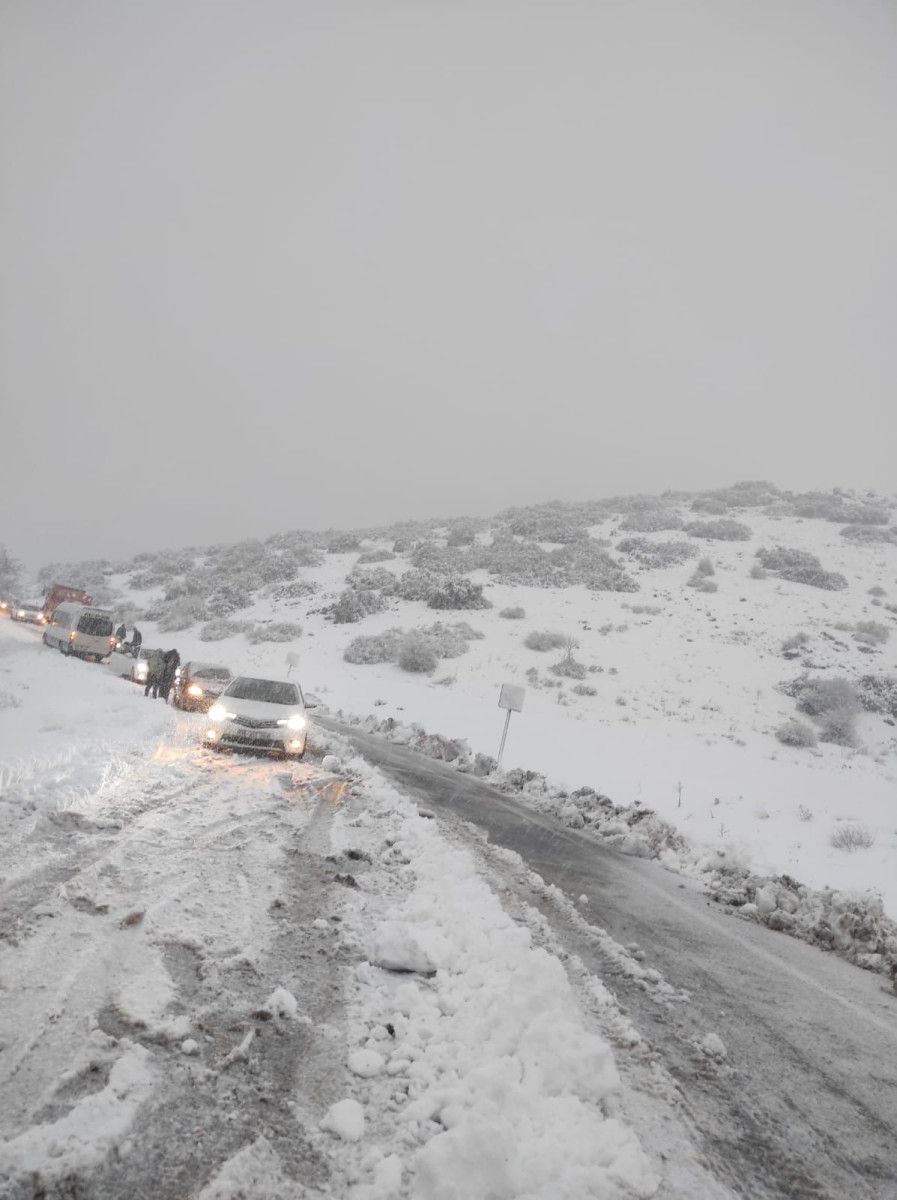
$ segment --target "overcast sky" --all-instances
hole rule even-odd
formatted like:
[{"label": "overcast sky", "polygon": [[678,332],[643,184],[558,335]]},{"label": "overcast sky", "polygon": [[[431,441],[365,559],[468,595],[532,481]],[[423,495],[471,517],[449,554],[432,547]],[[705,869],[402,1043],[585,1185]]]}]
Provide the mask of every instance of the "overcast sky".
[{"label": "overcast sky", "polygon": [[786,488],[853,486],[897,490],[897,5],[891,0],[488,0],[415,2],[264,0],[3,0],[0,10],[0,159],[4,178],[0,230],[0,540],[25,559],[123,557],[141,550],[430,515],[487,514],[514,503],[722,485],[743,478],[768,478]]}]

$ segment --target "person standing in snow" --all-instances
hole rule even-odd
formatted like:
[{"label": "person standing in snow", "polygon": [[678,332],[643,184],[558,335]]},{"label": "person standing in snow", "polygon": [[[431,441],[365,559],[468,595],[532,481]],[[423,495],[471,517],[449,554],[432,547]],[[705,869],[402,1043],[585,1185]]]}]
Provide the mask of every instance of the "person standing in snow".
[{"label": "person standing in snow", "polygon": [[152,691],[154,699],[158,697],[159,689],[165,665],[165,657],[161,649],[155,649],[150,654],[147,660],[148,665],[145,692],[145,697]]},{"label": "person standing in snow", "polygon": [[132,656],[136,658],[142,644],[142,635],[138,628],[135,626],[132,631],[131,644],[130,642]]},{"label": "person standing in snow", "polygon": [[175,648],[165,653],[158,691],[162,698],[167,703],[169,694],[174,683],[176,671],[180,663],[180,656]]},{"label": "person standing in snow", "polygon": [[123,621],[115,632],[115,638],[116,642],[120,647],[125,641],[127,632],[125,623]]}]

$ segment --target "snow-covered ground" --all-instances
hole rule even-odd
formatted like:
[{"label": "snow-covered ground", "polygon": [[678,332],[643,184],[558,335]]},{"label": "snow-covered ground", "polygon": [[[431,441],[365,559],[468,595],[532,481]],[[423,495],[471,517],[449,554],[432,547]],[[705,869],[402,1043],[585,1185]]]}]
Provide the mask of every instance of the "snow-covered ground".
[{"label": "snow-covered ground", "polygon": [[[395,720],[466,742],[472,752],[497,756],[505,715],[496,705],[503,682],[527,686],[524,711],[511,717],[502,766],[536,771],[561,788],[593,787],[623,805],[640,802],[676,827],[698,850],[773,875],[786,874],[811,887],[871,890],[880,896],[889,914],[897,918],[897,819],[897,725],[887,713],[860,712],[856,748],[825,743],[801,749],[779,743],[774,731],[800,713],[776,685],[808,670],[819,677],[897,676],[897,544],[859,545],[839,535],[839,525],[822,520],[796,520],[749,509],[736,515],[753,531],[750,541],[696,541],[696,547],[714,564],[717,592],[705,593],[685,585],[695,568],[694,559],[668,569],[627,567],[641,587],[637,593],[594,592],[582,587],[529,587],[495,584],[484,571],[472,575],[494,607],[482,611],[438,612],[416,601],[392,600],[389,609],[352,624],[332,624],[319,611],[338,596],[359,552],[328,553],[324,564],[300,573],[320,590],[300,602],[276,601],[260,590],[253,605],[235,616],[253,622],[299,620],[304,635],[288,643],[248,644],[243,635],[209,643],[199,640],[199,627],[159,635],[152,624],[140,622],[146,644],[176,645],[182,656],[214,659],[240,669],[291,670],[335,712]],[[413,675],[390,663],[353,665],[342,656],[351,639],[399,626],[407,630],[462,618],[484,635],[459,657],[444,660],[432,675]],[[844,591],[829,591],[783,580],[751,578],[757,548],[778,545],[810,552],[848,581]],[[576,639],[575,657],[589,669],[584,682],[596,695],[576,694],[577,681],[553,677],[548,669],[564,652],[527,650],[523,639],[532,630],[551,630]],[[852,852],[832,846],[831,838],[844,826],[860,827],[870,844]],[[853,639],[856,623],[870,620],[893,632],[889,640],[873,645]],[[145,605],[162,594],[132,592],[126,573],[109,581],[129,600]],[[591,531],[613,543],[626,535],[612,519]],[[399,576],[411,564],[401,555],[380,565]],[[798,633],[808,639],[786,659],[781,644]],[[654,542],[690,540],[677,530],[650,535]],[[522,606],[526,618],[508,621],[498,614],[508,606]]]},{"label": "snow-covered ground", "polygon": [[[259,1200],[322,1194],[368,1200],[412,1195],[423,1200],[651,1196],[666,1178],[670,1195],[726,1196],[704,1169],[659,1073],[653,1099],[636,1095],[620,1078],[607,1037],[632,1046],[641,1041],[600,981],[579,967],[574,985],[537,913],[530,924],[511,918],[473,858],[361,761],[346,762],[335,775],[313,762],[284,771],[282,763],[212,757],[200,748],[201,717],[177,714],[99,666],[68,660],[40,645],[38,631],[0,623],[0,681],[11,702],[0,713],[4,862],[0,948],[0,1192],[11,1197],[130,1194],[156,1172],[156,1194]],[[316,747],[347,755],[339,741],[318,733]]]}]

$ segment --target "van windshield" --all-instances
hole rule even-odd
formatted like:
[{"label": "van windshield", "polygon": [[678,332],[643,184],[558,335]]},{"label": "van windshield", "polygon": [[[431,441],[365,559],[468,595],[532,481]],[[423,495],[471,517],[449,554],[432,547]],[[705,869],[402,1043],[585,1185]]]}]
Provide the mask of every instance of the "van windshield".
[{"label": "van windshield", "polygon": [[86,635],[108,637],[112,635],[113,629],[113,623],[110,617],[99,614],[86,613],[81,616],[78,623],[78,631]]}]

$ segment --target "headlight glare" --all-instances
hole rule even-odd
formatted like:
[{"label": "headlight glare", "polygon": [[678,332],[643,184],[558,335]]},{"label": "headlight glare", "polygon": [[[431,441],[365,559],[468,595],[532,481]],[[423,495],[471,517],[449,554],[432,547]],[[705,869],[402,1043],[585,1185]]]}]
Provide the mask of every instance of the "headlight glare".
[{"label": "headlight glare", "polygon": [[227,712],[223,705],[219,704],[215,704],[210,709],[207,715],[211,721],[223,721],[227,716]]},{"label": "headlight glare", "polygon": [[296,713],[285,719],[278,720],[278,725],[282,726],[286,726],[289,730],[296,731],[304,729],[306,725],[306,717],[302,714]]},{"label": "headlight glare", "polygon": [[203,690],[198,684],[190,684],[186,690],[188,695],[195,697],[199,697],[203,695]]}]

